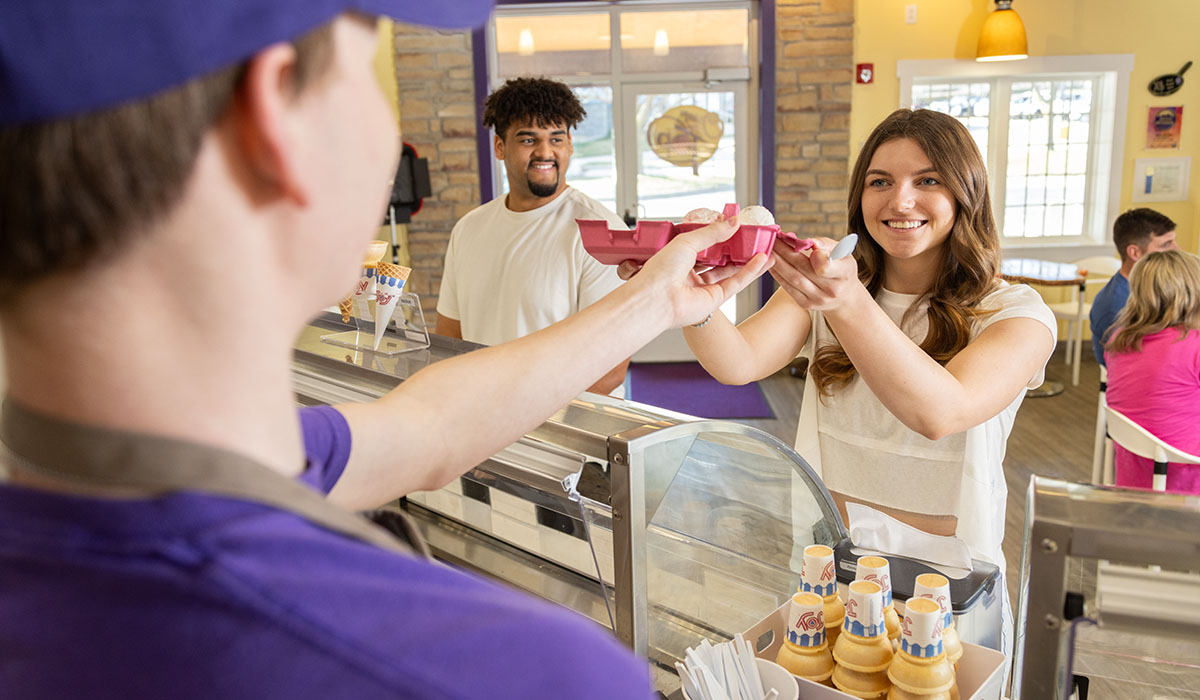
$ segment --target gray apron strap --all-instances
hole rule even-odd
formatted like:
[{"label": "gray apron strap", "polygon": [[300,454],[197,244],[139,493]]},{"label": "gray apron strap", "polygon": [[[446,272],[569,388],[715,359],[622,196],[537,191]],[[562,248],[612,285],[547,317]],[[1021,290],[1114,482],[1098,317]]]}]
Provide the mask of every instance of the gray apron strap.
[{"label": "gray apron strap", "polygon": [[392,520],[408,539],[406,543],[362,517],[338,507],[312,489],[245,456],[224,449],[151,435],[134,434],[59,421],[31,413],[11,401],[5,401],[0,436],[7,458],[20,467],[50,477],[95,486],[132,489],[154,494],[181,491],[206,493],[267,505],[296,515],[320,527],[397,553],[430,557],[430,552],[411,519],[397,509],[391,509]]}]

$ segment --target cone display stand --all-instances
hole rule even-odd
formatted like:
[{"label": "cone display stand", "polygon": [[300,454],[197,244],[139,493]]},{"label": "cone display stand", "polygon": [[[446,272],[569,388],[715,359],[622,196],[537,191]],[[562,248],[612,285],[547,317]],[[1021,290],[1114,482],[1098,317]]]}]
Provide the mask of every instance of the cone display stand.
[{"label": "cone display stand", "polygon": [[383,356],[390,356],[430,347],[429,334],[421,308],[419,296],[411,292],[404,292],[400,296],[378,348],[374,348],[376,325],[370,308],[365,311],[360,307],[373,307],[375,303],[355,305],[355,313],[351,321],[356,329],[320,336],[323,342],[343,347],[370,352]]}]

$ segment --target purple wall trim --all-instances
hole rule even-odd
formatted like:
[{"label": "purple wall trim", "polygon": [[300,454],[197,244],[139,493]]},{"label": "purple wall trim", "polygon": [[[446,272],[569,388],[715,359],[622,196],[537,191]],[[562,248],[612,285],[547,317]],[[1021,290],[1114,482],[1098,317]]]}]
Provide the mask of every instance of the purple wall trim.
[{"label": "purple wall trim", "polygon": [[[760,122],[759,126],[760,140],[760,193],[762,205],[774,213],[776,207],[775,194],[775,174],[776,82],[775,0],[759,0],[760,35],[759,39],[760,63]],[[764,306],[774,291],[773,278],[763,274],[759,286],[759,305]]]},{"label": "purple wall trim", "polygon": [[480,204],[486,203],[492,199],[494,191],[490,130],[482,127],[484,103],[489,92],[486,41],[486,34],[483,28],[472,30],[472,41],[477,137],[477,155],[480,185]]}]

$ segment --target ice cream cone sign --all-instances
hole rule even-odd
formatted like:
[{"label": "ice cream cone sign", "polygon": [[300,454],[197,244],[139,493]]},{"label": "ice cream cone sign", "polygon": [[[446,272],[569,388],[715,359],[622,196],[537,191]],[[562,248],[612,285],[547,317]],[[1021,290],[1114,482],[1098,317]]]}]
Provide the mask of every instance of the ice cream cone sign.
[{"label": "ice cream cone sign", "polygon": [[699,166],[710,158],[716,151],[724,129],[724,123],[719,115],[694,105],[682,105],[670,109],[651,122],[647,130],[647,140],[652,151],[659,157],[673,165],[692,168],[693,174],[698,175]]},{"label": "ice cream cone sign", "polygon": [[[388,243],[382,240],[373,240],[369,244],[363,255],[362,271],[353,295],[354,303],[358,310],[359,318],[366,319],[370,317],[369,301],[374,298],[377,284],[377,267],[387,249]],[[343,320],[348,320],[345,310],[343,310]]]},{"label": "ice cream cone sign", "polygon": [[378,348],[393,314],[404,286],[411,272],[410,268],[383,262],[379,262],[376,278],[375,307],[375,327],[374,350]]}]

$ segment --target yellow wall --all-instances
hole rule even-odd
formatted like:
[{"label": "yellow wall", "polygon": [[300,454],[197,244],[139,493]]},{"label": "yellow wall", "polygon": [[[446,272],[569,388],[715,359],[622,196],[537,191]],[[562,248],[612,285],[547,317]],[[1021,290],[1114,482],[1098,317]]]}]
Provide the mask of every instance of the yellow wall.
[{"label": "yellow wall", "polygon": [[[1183,249],[1196,252],[1200,243],[1200,122],[1200,58],[1196,28],[1200,26],[1200,3],[1193,0],[1155,0],[1149,3],[1124,0],[1015,0],[1013,5],[1026,27],[1030,55],[1135,54],[1135,63],[1130,79],[1120,210],[1131,209],[1131,178],[1136,157],[1191,156],[1193,161],[1188,202],[1160,202],[1147,205],[1171,217],[1178,225],[1178,239]],[[855,154],[874,126],[899,105],[899,82],[896,76],[896,61],[916,59],[973,59],[980,27],[994,7],[993,0],[855,0],[854,61],[874,64],[875,83],[853,86],[850,130],[851,152]],[[1180,150],[1144,150],[1148,106],[1184,105]],[[1187,72],[1182,89],[1168,97],[1153,97],[1145,87],[1158,75],[1176,72],[1189,59],[1199,63]],[[905,6],[918,5],[917,24],[905,24]]]},{"label": "yellow wall", "polygon": [[[374,66],[377,80],[389,100],[396,118],[397,130],[400,131],[400,117],[398,91],[398,86],[395,71],[395,58],[393,23],[387,19],[380,19],[377,24],[379,42],[374,61]],[[407,225],[397,225],[396,237],[398,245],[398,265],[411,266],[411,256],[407,236]],[[391,241],[391,226],[380,226],[376,238]]]},{"label": "yellow wall", "polygon": [[393,27],[393,22],[388,19],[381,19],[377,21],[378,44],[377,50],[374,60],[375,73],[381,87],[388,97],[399,124],[398,88],[395,71],[395,57]]}]

